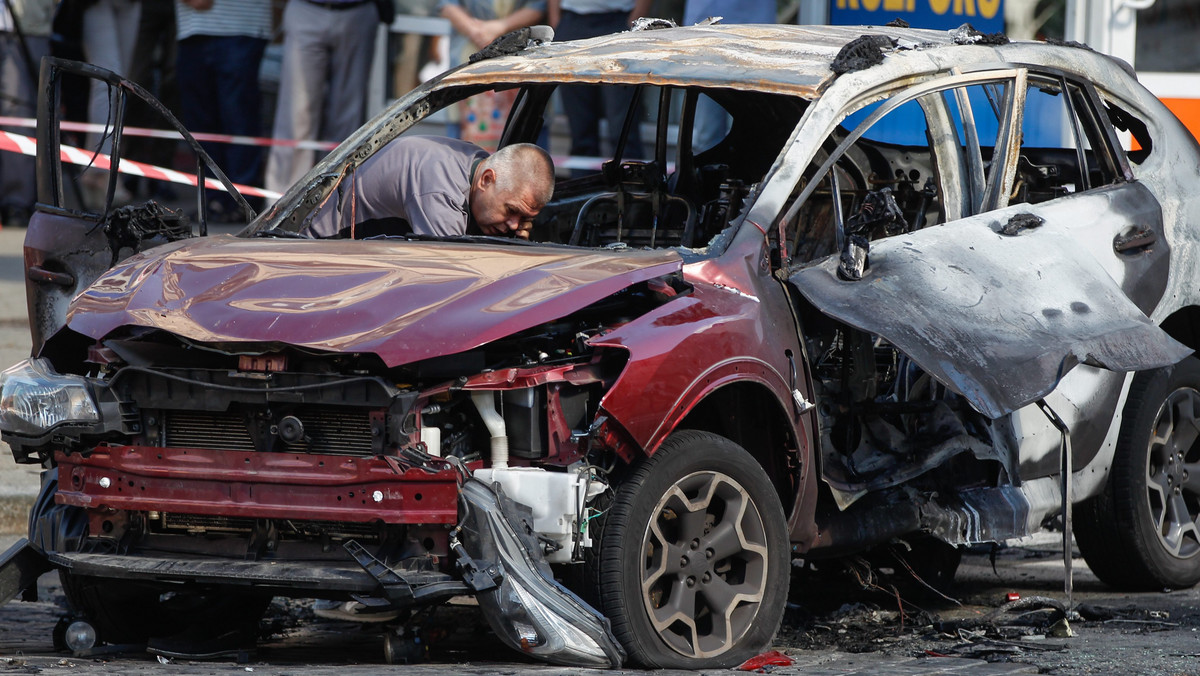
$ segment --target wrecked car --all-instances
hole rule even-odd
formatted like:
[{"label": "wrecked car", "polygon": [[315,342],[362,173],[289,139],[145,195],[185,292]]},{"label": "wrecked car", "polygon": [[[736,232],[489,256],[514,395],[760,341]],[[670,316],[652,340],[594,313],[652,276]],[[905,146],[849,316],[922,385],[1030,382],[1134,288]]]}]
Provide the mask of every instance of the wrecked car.
[{"label": "wrecked car", "polygon": [[[1197,421],[1200,383],[1197,263],[1196,142],[1121,63],[1083,47],[905,28],[715,25],[675,28],[654,21],[641,30],[562,44],[533,31],[410,92],[353,135],[237,235],[202,236],[137,206],[97,213],[67,207],[55,145],[57,74],[71,65],[49,61],[43,75],[39,170],[44,186],[25,246],[34,355],[3,373],[0,428],[17,461],[46,468],[29,535],[0,566],[7,597],[30,592],[37,574],[56,569],[73,609],[108,643],[135,642],[196,623],[256,621],[270,596],[316,597],[412,611],[471,594],[503,643],[536,658],[569,665],[702,668],[734,665],[768,645],[782,619],[794,556],[817,562],[902,539],[917,553],[1026,536],[1065,516],[1091,568],[1110,585],[1183,588],[1200,580]],[[308,232],[314,215],[369,156],[437,111],[484,91],[517,92],[500,144],[537,141],[558,87],[634,87],[623,135],[640,128],[648,156],[624,157],[622,142],[597,168],[558,182],[528,241],[484,236],[317,239]],[[691,144],[696,105],[707,98],[731,116],[729,132],[710,149]],[[113,77],[114,99],[137,92]]]}]

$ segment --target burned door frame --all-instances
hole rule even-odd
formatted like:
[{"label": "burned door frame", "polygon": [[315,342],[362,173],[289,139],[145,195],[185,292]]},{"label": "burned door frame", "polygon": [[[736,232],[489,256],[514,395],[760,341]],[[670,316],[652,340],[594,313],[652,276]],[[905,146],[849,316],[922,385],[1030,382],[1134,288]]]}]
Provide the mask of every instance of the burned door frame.
[{"label": "burned door frame", "polygon": [[[49,57],[42,61],[38,102],[36,178],[38,187],[38,203],[27,229],[24,247],[24,260],[33,357],[41,353],[44,343],[65,324],[68,306],[72,298],[118,261],[134,253],[176,239],[207,234],[205,189],[196,188],[198,223],[193,227],[184,216],[151,202],[113,209],[113,200],[120,167],[126,102],[131,94],[141,99],[179,133],[195,155],[198,176],[209,170],[241,206],[249,220],[255,212],[190,133],[160,102],[138,85],[110,71],[85,63]],[[79,210],[68,207],[62,157],[60,99],[65,75],[103,82],[109,89],[111,149],[104,204],[98,213],[82,203]]]}]

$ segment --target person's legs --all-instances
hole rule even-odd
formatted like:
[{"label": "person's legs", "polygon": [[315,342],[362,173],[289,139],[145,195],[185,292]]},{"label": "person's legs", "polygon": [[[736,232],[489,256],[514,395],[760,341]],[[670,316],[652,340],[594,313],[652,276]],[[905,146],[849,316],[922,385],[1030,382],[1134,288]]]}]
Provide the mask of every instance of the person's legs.
[{"label": "person's legs", "polygon": [[[137,38],[138,22],[140,4],[132,0],[98,0],[84,11],[83,46],[85,57],[90,63],[126,76]],[[92,79],[89,107],[89,121],[95,124],[106,124],[109,114],[108,87],[106,83]],[[89,145],[94,149],[100,142],[99,135],[89,134]],[[110,147],[106,139],[102,150],[107,153]]]},{"label": "person's legs", "polygon": [[[140,14],[136,45],[130,60],[128,78],[144,87],[166,107],[177,115],[181,115],[175,74],[177,53],[176,26],[174,0],[140,0]],[[126,137],[126,158],[172,168],[176,143],[170,140],[132,137]],[[125,124],[135,127],[163,127],[166,123],[155,110],[135,97],[129,97]],[[139,180],[152,195],[173,192],[168,183],[146,179]],[[137,177],[126,177],[137,183]]]},{"label": "person's legs", "polygon": [[[597,86],[589,85],[560,86],[559,94],[564,114],[566,115],[571,139],[570,154],[576,156],[596,157],[600,155],[599,125],[601,102]],[[564,10],[555,34],[562,40],[582,39],[589,36],[590,28],[587,16]],[[571,173],[576,176],[595,172],[575,170]]]},{"label": "person's legs", "polygon": [[[18,37],[13,33],[0,33],[0,115],[32,118],[36,113],[36,85],[30,78],[30,73]],[[9,152],[0,152],[0,217],[6,225],[23,225],[36,202],[34,157]],[[26,36],[25,43],[35,64],[49,51],[49,38]],[[33,129],[10,127],[9,131],[29,136],[33,136]]]},{"label": "person's legs", "polygon": [[[180,82],[181,121],[190,132],[216,132],[219,128],[217,110],[223,89],[210,61],[212,53],[216,51],[211,44],[215,37],[195,35],[179,41],[177,48],[177,72]],[[218,147],[213,144],[202,143],[211,156],[218,152]]]},{"label": "person's legs", "polygon": [[[177,71],[180,81],[180,98],[183,125],[191,132],[220,133],[221,125],[220,108],[226,95],[226,88],[216,64],[223,57],[218,37],[195,35],[178,42],[177,50],[178,60]],[[202,146],[221,170],[228,171],[229,163],[226,156],[226,143],[201,142]],[[210,201],[215,198],[219,191],[209,190],[206,196]]]},{"label": "person's legs", "polygon": [[[626,118],[633,103],[635,91],[633,87],[615,87],[609,86],[604,89],[603,96],[603,107],[605,118],[607,122],[607,139],[614,154],[620,139]],[[640,125],[641,117],[640,108],[634,112],[634,117],[622,155],[622,159],[645,159],[640,132]]]},{"label": "person's legs", "polygon": [[[328,35],[329,16],[339,11],[323,9],[304,0],[294,0],[286,5],[283,21],[284,37],[282,69],[272,137],[291,140],[315,140],[321,127],[321,115],[324,103],[329,56]],[[303,176],[314,163],[314,151],[274,145],[269,153],[265,181],[267,189],[282,193]]]},{"label": "person's legs", "polygon": [[336,24],[332,27],[331,38],[335,41],[330,58],[329,83],[328,92],[324,102],[325,110],[321,138],[340,142],[360,127],[365,121],[366,92],[379,24],[378,10],[373,3],[366,3],[351,9],[332,12]]},{"label": "person's legs", "polygon": [[[571,129],[573,155],[598,156],[602,154],[599,133],[599,120],[602,115],[607,121],[607,138],[611,145],[610,150],[615,150],[634,92],[633,88],[604,86],[575,86],[562,88],[561,100]],[[568,40],[589,38],[627,30],[627,12],[612,12],[585,14],[563,11],[555,39]],[[623,154],[625,158],[642,158],[642,147],[638,125],[634,124]]]},{"label": "person's legs", "polygon": [[700,96],[697,103],[693,128],[693,152],[698,153],[713,147],[728,134],[731,118],[721,106],[706,96]]},{"label": "person's legs", "polygon": [[[234,135],[257,136],[261,134],[258,74],[267,40],[241,36],[213,37],[213,68],[223,91],[217,106],[217,132]],[[262,149],[256,146],[228,144],[223,147],[220,166],[234,183],[258,186],[262,171]],[[226,196],[221,198],[229,208],[233,206],[232,199]]]}]

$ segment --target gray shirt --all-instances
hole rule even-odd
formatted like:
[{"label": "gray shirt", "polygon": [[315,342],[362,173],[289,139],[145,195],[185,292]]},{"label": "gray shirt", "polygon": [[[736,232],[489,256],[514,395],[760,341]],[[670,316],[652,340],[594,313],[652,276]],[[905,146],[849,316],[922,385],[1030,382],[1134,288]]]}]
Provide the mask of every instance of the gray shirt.
[{"label": "gray shirt", "polygon": [[[488,157],[488,153],[474,144],[456,139],[428,136],[402,136],[394,140],[363,163],[351,177],[347,177],[314,218],[309,232],[316,237],[330,237],[355,225],[371,221],[389,221],[404,220],[412,233],[442,236],[460,235],[466,232],[469,219],[468,195],[474,163]],[[388,234],[404,234],[402,229]]]}]

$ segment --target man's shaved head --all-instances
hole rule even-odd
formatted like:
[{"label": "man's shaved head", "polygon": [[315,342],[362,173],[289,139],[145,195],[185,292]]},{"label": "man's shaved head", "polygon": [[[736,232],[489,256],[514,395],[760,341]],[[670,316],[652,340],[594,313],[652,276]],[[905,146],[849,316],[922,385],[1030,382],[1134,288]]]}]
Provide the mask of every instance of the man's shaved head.
[{"label": "man's shaved head", "polygon": [[499,188],[507,192],[517,188],[519,184],[528,184],[533,191],[532,196],[540,206],[544,206],[552,198],[554,186],[554,165],[551,157],[544,149],[534,144],[522,143],[509,145],[499,149],[485,161],[484,166],[492,168],[496,171]]},{"label": "man's shaved head", "polygon": [[552,197],[554,188],[554,168],[552,159],[545,150],[535,145],[523,143],[504,146],[478,166],[473,177],[469,200],[473,218],[485,234],[515,233],[526,238],[533,219]]}]

